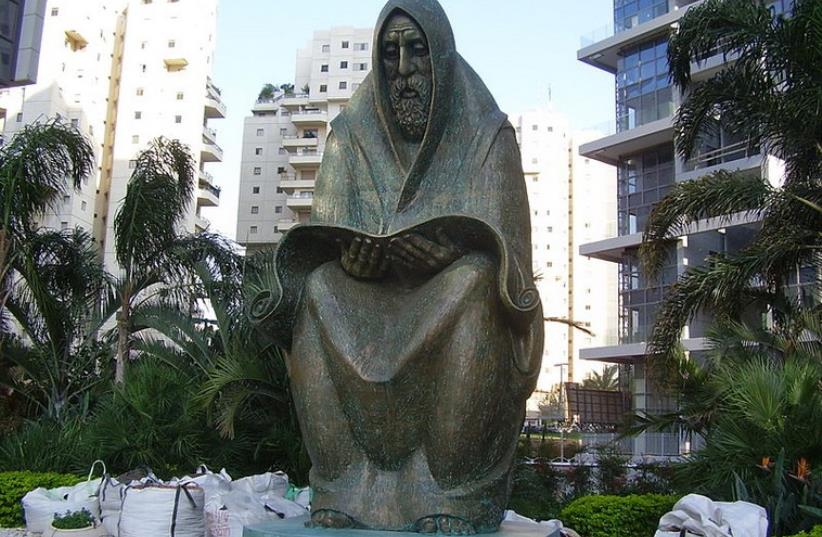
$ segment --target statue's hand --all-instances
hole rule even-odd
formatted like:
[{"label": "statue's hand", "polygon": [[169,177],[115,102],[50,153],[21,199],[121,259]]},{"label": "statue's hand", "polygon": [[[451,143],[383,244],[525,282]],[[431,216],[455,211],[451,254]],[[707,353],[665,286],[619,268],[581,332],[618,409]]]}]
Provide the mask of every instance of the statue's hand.
[{"label": "statue's hand", "polygon": [[358,279],[376,279],[382,277],[387,270],[389,263],[388,257],[382,244],[370,238],[357,236],[347,246],[340,242],[341,252],[341,265],[348,274]]},{"label": "statue's hand", "polygon": [[428,274],[438,273],[459,258],[461,254],[459,249],[448,237],[442,229],[437,229],[436,234],[437,242],[431,241],[416,233],[411,233],[391,240],[389,248],[390,248],[391,257],[412,270]]}]

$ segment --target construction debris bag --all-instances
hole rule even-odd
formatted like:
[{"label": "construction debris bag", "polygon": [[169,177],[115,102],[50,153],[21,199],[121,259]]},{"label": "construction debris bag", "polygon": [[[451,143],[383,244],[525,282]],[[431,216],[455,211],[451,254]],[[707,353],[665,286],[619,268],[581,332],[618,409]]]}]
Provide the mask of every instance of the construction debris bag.
[{"label": "construction debris bag", "polygon": [[691,494],[682,498],[674,505],[673,510],[661,517],[655,537],[766,537],[768,525],[767,512],[763,507],[747,502],[714,502],[705,496]]},{"label": "construction debris bag", "polygon": [[188,482],[180,482],[175,484],[140,484],[127,486],[123,494],[122,505],[119,521],[119,537],[205,537],[204,502],[204,489],[197,484]]},{"label": "construction debris bag", "polygon": [[42,533],[48,530],[54,518],[55,513],[63,514],[67,511],[78,511],[84,509],[88,510],[93,516],[99,519],[100,515],[100,507],[97,495],[103,479],[91,479],[95,468],[99,463],[102,467],[105,475],[105,465],[100,461],[95,461],[91,468],[87,480],[70,487],[60,487],[53,489],[38,488],[29,492],[23,497],[22,502],[27,530],[32,533]]},{"label": "construction debris bag", "polygon": [[127,482],[121,482],[110,476],[104,475],[99,494],[100,510],[100,518],[103,526],[110,537],[119,537],[119,521],[123,498],[127,485],[134,484],[160,483],[160,480],[148,469],[148,475],[138,480],[134,480]]}]

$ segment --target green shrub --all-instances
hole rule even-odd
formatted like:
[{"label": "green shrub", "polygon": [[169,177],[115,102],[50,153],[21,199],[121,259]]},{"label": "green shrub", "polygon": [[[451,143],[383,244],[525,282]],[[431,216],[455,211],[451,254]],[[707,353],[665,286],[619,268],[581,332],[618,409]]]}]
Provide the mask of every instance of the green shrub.
[{"label": "green shrub", "polygon": [[54,528],[67,530],[88,528],[93,526],[95,521],[94,516],[86,509],[84,508],[79,511],[68,511],[63,515],[55,513],[52,525]]},{"label": "green shrub", "polygon": [[807,532],[801,532],[797,534],[790,536],[786,537],[822,537],[822,525],[817,525]]},{"label": "green shrub", "polygon": [[74,485],[83,479],[75,475],[52,473],[38,473],[26,471],[0,473],[0,527],[21,527],[24,523],[21,502],[23,496],[30,491],[40,487],[51,488]]},{"label": "green shrub", "polygon": [[38,421],[27,421],[15,431],[4,436],[0,441],[0,472],[11,471],[74,473],[80,474],[87,472],[90,462],[98,458],[93,451],[93,443],[89,441],[88,427],[82,419],[74,418],[60,423],[44,418]]},{"label": "green shrub", "polygon": [[586,496],[573,501],[561,511],[559,519],[566,525],[585,537],[633,537],[650,536],[655,533],[660,517],[671,510],[678,498],[674,496],[652,495],[633,495],[629,496]]}]

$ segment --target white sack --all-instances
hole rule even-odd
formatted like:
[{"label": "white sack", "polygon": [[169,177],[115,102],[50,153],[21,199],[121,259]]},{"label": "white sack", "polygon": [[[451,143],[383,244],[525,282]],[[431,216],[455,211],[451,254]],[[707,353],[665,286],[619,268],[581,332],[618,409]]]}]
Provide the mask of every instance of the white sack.
[{"label": "white sack", "polygon": [[766,537],[768,524],[766,511],[763,507],[747,502],[714,502],[705,496],[690,494],[679,500],[674,506],[672,511],[662,516],[655,537],[679,537],[684,528],[687,536],[696,535],[707,537]]},{"label": "white sack", "polygon": [[119,527],[119,537],[205,537],[204,504],[204,490],[194,483],[181,483],[174,485],[143,484],[126,488],[122,504]]},{"label": "white sack", "polygon": [[549,537],[559,537],[563,529],[563,525],[561,521],[557,520],[539,521],[523,516],[512,510],[506,510],[504,514],[503,523],[506,528],[525,531],[537,529]]},{"label": "white sack", "polygon": [[103,526],[110,537],[119,537],[119,521],[122,503],[126,488],[130,485],[155,483],[160,485],[161,481],[149,470],[148,475],[138,481],[134,480],[129,482],[120,482],[109,476],[104,476],[99,494],[100,510],[100,518]]},{"label": "white sack", "polygon": [[[27,531],[34,533],[41,533],[49,529],[55,513],[63,514],[67,511],[78,511],[82,509],[88,510],[94,517],[99,519],[100,513],[100,507],[97,495],[101,480],[91,480],[95,466],[103,463],[97,460],[92,466],[88,480],[69,487],[60,487],[53,489],[38,488],[27,493],[22,499]],[[102,470],[105,474],[105,464]]]}]

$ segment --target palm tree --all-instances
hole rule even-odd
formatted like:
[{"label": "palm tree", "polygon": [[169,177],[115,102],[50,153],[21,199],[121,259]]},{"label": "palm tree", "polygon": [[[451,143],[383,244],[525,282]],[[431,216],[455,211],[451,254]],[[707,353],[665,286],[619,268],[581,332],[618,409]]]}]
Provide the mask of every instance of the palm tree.
[{"label": "palm tree", "polygon": [[77,130],[56,120],[26,126],[0,148],[0,330],[4,306],[10,291],[9,273],[17,255],[19,243],[34,229],[36,218],[58,201],[70,186],[79,190],[83,180],[89,176],[94,164],[93,150],[87,139]]},{"label": "palm tree", "polygon": [[614,391],[618,390],[618,367],[615,365],[608,365],[603,368],[601,372],[593,371],[582,381],[582,388],[597,390]]},{"label": "palm tree", "polygon": [[[745,309],[755,305],[770,310],[776,330],[789,330],[793,309],[815,307],[789,299],[785,292],[786,277],[800,266],[819,266],[822,241],[822,213],[814,208],[822,204],[822,111],[822,49],[819,44],[822,33],[822,3],[810,0],[797,0],[791,17],[773,16],[763,3],[746,0],[708,0],[684,14],[677,31],[670,39],[668,51],[671,78],[686,96],[674,119],[678,153],[686,160],[697,152],[703,135],[721,124],[747,141],[749,147],[758,148],[785,161],[785,173],[782,186],[776,188],[760,178],[722,170],[695,181],[680,183],[651,212],[640,252],[645,270],[652,276],[659,274],[671,243],[694,223],[714,216],[728,221],[733,214],[750,213],[761,218],[761,227],[753,241],[738,253],[710,255],[704,265],[691,268],[668,291],[658,311],[656,323],[649,344],[649,356],[674,359],[682,327],[701,309],[711,310],[719,320],[739,319]],[[691,79],[691,64],[715,54],[718,50],[735,59],[707,81],[695,85]]]},{"label": "palm tree", "polygon": [[119,305],[117,316],[117,345],[115,379],[118,384],[125,380],[125,367],[130,354],[132,336],[143,328],[131,319],[136,309],[158,303],[166,303],[192,314],[195,302],[202,292],[192,272],[193,265],[207,260],[216,264],[237,265],[237,257],[220,237],[204,233],[196,235],[184,235],[178,231],[192,200],[195,175],[194,161],[187,147],[178,141],[160,138],[155,140],[139,155],[122,204],[117,212],[114,225],[116,257],[121,269],[117,290]]},{"label": "palm tree", "polygon": [[21,329],[23,338],[13,338],[10,334],[2,337],[6,342],[3,355],[14,367],[0,376],[0,384],[23,396],[38,414],[60,421],[64,419],[70,406],[79,403],[91,389],[105,378],[103,373],[110,357],[105,339],[99,337],[100,328],[115,314],[117,304],[108,274],[104,272],[98,260],[93,238],[86,232],[78,228],[72,231],[28,233],[25,241],[17,243],[6,308]]},{"label": "palm tree", "polygon": [[[246,313],[246,296],[254,296],[261,286],[253,283],[261,278],[270,278],[272,256],[259,254],[246,260],[245,267],[213,270],[201,263],[196,270],[198,279],[204,283],[205,295],[212,307],[215,321],[194,325],[189,317],[178,310],[161,307],[146,308],[138,317],[142,324],[155,330],[173,344],[174,351],[203,374],[203,386],[199,399],[223,438],[240,445],[246,444],[248,470],[255,470],[275,462],[276,467],[284,469],[299,482],[305,482],[310,464],[304,451],[292,401],[282,352],[270,342],[264,340],[251,323]],[[144,341],[139,347],[146,356],[173,362],[167,343],[158,341]]]}]

